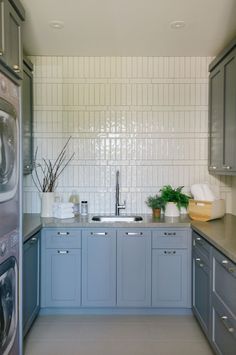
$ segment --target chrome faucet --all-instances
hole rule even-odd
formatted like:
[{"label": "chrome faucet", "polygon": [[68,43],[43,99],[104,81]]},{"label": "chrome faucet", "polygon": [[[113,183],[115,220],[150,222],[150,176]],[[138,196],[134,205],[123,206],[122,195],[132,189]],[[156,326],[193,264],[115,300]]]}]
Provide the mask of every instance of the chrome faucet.
[{"label": "chrome faucet", "polygon": [[116,174],[116,193],[115,210],[115,215],[119,217],[120,209],[125,209],[126,207],[126,201],[121,205],[120,206],[119,197],[120,193],[119,188],[119,171],[117,171]]}]

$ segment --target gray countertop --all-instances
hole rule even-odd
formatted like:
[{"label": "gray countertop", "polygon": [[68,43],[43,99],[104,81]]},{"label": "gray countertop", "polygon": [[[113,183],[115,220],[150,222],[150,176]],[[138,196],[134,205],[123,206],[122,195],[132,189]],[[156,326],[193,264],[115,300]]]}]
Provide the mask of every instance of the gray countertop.
[{"label": "gray countertop", "polygon": [[150,215],[143,215],[142,213],[143,220],[139,222],[102,222],[91,221],[94,215],[89,215],[84,217],[82,216],[78,216],[74,218],[68,219],[46,218],[42,218],[42,226],[44,227],[67,228],[65,227],[84,228],[88,227],[91,228],[109,228],[107,227],[114,228],[144,228],[167,227],[177,228],[184,227],[190,227],[191,221],[187,215],[183,215],[180,217],[173,217],[175,218],[161,216],[161,218],[155,219]]},{"label": "gray countertop", "polygon": [[220,251],[228,257],[234,262],[236,263],[236,216],[230,214],[226,214],[223,218],[217,219],[209,222],[191,221],[191,225],[194,230],[199,233],[214,246]]},{"label": "gray countertop", "polygon": [[25,242],[36,233],[41,229],[42,225],[40,214],[24,214],[23,219],[23,241]]},{"label": "gray countertop", "polygon": [[192,221],[188,216],[184,215],[178,218],[162,217],[159,219],[153,219],[151,215],[142,215],[144,221],[138,222],[117,222],[113,223],[109,222],[105,223],[91,221],[91,215],[84,217],[79,216],[71,219],[41,218],[39,214],[24,214],[24,241],[26,241],[42,227],[53,228],[87,228],[85,227],[94,228],[115,228],[154,228],[158,227],[169,228],[180,228],[191,227],[200,234],[214,246],[224,254],[229,257],[232,261],[236,263],[236,216],[226,214],[224,218],[219,219],[207,222]]}]

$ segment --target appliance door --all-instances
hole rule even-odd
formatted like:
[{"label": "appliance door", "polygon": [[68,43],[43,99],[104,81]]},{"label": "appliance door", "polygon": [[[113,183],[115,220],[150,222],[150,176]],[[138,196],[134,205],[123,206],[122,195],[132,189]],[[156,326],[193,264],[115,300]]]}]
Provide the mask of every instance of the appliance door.
[{"label": "appliance door", "polygon": [[0,202],[4,202],[13,198],[17,190],[18,178],[18,125],[17,115],[13,105],[2,98],[0,98]]},{"label": "appliance door", "polygon": [[0,265],[0,354],[7,355],[10,351],[14,342],[16,336],[17,324],[17,265],[15,257],[9,257],[5,262]]}]

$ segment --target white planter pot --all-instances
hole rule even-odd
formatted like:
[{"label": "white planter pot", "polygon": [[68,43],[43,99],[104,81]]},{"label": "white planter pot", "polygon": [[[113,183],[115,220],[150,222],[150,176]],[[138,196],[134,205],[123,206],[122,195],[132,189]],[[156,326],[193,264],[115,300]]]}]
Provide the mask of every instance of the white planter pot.
[{"label": "white planter pot", "polygon": [[180,216],[180,212],[176,204],[177,203],[169,202],[166,205],[165,212],[165,216],[168,217],[178,217]]},{"label": "white planter pot", "polygon": [[180,214],[182,215],[183,214],[187,214],[188,213],[186,208],[185,207],[181,207],[180,210]]},{"label": "white planter pot", "polygon": [[53,217],[53,210],[54,196],[55,198],[54,192],[45,192],[41,193],[41,217]]}]

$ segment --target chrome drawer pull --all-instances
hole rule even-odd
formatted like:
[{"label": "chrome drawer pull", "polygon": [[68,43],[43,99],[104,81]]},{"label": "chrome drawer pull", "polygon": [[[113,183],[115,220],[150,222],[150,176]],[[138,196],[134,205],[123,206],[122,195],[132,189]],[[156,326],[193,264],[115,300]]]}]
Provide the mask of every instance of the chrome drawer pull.
[{"label": "chrome drawer pull", "polygon": [[172,255],[176,254],[176,251],[164,251],[165,254]]},{"label": "chrome drawer pull", "polygon": [[57,234],[60,236],[66,236],[70,234],[70,232],[58,232]]},{"label": "chrome drawer pull", "polygon": [[139,233],[135,232],[126,232],[125,234],[129,236],[141,236],[144,234],[141,232],[137,232]]},{"label": "chrome drawer pull", "polygon": [[58,250],[58,252],[57,250],[58,254],[67,254],[70,252],[67,250]]},{"label": "chrome drawer pull", "polygon": [[222,260],[221,263],[225,265],[229,263],[228,260]]},{"label": "chrome drawer pull", "polygon": [[34,237],[30,239],[30,243],[32,244],[36,244],[38,240],[38,238]]},{"label": "chrome drawer pull", "polygon": [[226,322],[228,319],[228,317],[226,316],[222,316],[220,317],[222,321],[222,322],[228,331],[230,333],[234,333],[234,328],[232,327],[228,327],[228,324],[227,326]]},{"label": "chrome drawer pull", "polygon": [[91,235],[98,236],[106,236],[109,234],[106,232],[91,232]]},{"label": "chrome drawer pull", "polygon": [[198,263],[200,267],[204,267],[204,264],[202,263],[200,258],[197,258],[195,259],[197,263],[198,261]]},{"label": "chrome drawer pull", "polygon": [[217,167],[215,166],[210,166],[209,168],[213,170],[216,170]]},{"label": "chrome drawer pull", "polygon": [[176,234],[176,232],[164,232],[164,235],[167,236],[175,236]]}]

